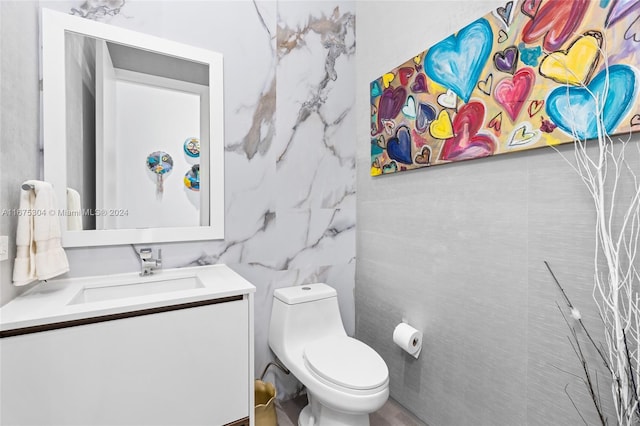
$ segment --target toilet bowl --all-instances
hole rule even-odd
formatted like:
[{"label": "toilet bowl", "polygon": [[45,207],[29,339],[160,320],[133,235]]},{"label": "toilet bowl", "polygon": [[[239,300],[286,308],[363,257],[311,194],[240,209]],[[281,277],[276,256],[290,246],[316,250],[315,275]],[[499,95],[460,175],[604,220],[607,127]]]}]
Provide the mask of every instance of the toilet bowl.
[{"label": "toilet bowl", "polygon": [[369,413],[379,410],[388,398],[389,390],[388,369],[383,359],[369,346],[347,335],[342,323],[335,289],[325,284],[319,283],[278,289],[274,293],[272,312],[269,330],[269,344],[274,353],[307,389],[309,404],[302,410],[298,422],[299,426],[369,426]]}]

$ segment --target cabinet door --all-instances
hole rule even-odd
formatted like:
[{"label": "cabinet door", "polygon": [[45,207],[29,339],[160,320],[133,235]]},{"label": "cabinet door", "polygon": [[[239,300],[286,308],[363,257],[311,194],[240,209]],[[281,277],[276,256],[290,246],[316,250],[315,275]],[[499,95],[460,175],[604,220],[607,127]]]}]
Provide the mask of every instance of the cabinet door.
[{"label": "cabinet door", "polygon": [[0,340],[2,404],[0,408],[2,424],[133,425],[221,425],[249,416],[249,371],[248,300],[222,303],[6,338]]}]

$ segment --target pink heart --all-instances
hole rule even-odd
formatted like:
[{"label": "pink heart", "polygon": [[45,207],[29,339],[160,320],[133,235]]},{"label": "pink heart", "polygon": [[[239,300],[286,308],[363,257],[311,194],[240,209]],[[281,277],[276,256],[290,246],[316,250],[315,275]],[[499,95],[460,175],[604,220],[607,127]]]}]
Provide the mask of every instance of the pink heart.
[{"label": "pink heart", "polygon": [[409,78],[413,75],[414,71],[414,68],[410,67],[404,67],[399,69],[398,73],[400,78],[400,81],[403,86],[407,86]]},{"label": "pink heart", "polygon": [[521,9],[522,13],[530,17],[531,18],[535,17],[537,11],[541,4],[542,0],[524,0],[523,5],[522,3]]},{"label": "pink heart", "polygon": [[496,143],[492,136],[488,134],[477,134],[483,124],[485,113],[485,108],[482,103],[472,101],[460,108],[453,121],[453,129],[455,136],[446,140],[443,145],[440,155],[440,159],[448,161],[458,161],[489,156],[493,154],[496,147]]},{"label": "pink heart", "polygon": [[496,86],[494,92],[494,99],[500,104],[514,122],[525,104],[528,100],[534,85],[535,79],[535,72],[530,68],[522,68],[516,72],[512,78],[506,78],[500,81]]},{"label": "pink heart", "polygon": [[547,51],[551,52],[559,49],[569,38],[574,36],[582,21],[589,6],[589,0],[575,0],[571,1],[561,0],[547,0],[537,11],[534,17],[526,23],[522,31],[522,41],[527,44],[531,44],[544,37],[543,48]]}]

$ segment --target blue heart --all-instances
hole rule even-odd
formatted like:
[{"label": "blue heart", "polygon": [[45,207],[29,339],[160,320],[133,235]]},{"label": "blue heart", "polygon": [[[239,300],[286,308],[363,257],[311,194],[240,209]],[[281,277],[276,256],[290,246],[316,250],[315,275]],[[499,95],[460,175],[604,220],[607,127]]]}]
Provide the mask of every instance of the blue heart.
[{"label": "blue heart", "polygon": [[468,102],[472,92],[489,57],[493,43],[493,35],[490,25],[486,19],[481,18],[459,31],[456,35],[452,35],[430,48],[425,56],[424,63],[425,72],[432,80],[452,90],[466,102]]},{"label": "blue heart", "polygon": [[527,48],[524,43],[520,43],[518,46],[520,53],[520,60],[525,64],[531,66],[538,66],[538,60],[542,53],[542,49],[540,45],[532,48]]},{"label": "blue heart", "polygon": [[427,128],[430,122],[436,119],[436,109],[432,105],[428,104],[420,103],[418,109],[416,120],[416,129],[420,132],[424,132]]},{"label": "blue heart", "polygon": [[371,93],[371,98],[374,98],[381,95],[382,92],[381,89],[379,82],[376,80],[371,83],[370,91]]},{"label": "blue heart", "polygon": [[411,149],[411,137],[408,129],[405,125],[398,128],[396,133],[396,137],[389,139],[386,149],[389,156],[392,159],[405,164],[412,164]]},{"label": "blue heart", "polygon": [[[574,132],[581,139],[593,139],[598,137],[595,103],[590,91],[602,101],[607,80],[607,70],[603,70],[595,76],[586,88],[561,86],[552,91],[548,96],[545,104],[547,113],[553,122],[562,130],[571,136]],[[638,90],[637,73],[628,65],[617,64],[608,67],[608,80],[609,88],[604,101],[603,116],[603,123],[607,134],[611,134],[617,127],[634,104]]]}]

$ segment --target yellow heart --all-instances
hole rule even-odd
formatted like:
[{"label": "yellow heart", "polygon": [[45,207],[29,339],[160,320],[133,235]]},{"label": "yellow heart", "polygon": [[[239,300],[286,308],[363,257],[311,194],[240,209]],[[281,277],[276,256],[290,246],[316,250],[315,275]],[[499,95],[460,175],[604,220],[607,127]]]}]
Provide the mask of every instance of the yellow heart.
[{"label": "yellow heart", "polygon": [[415,63],[415,64],[419,65],[421,61],[421,57],[419,54],[417,57],[416,55],[413,59]]},{"label": "yellow heart", "polygon": [[432,121],[429,128],[432,136],[437,139],[446,139],[450,138],[454,136],[451,119],[447,111],[443,109],[439,114],[436,120]]},{"label": "yellow heart", "polygon": [[372,166],[371,169],[370,175],[373,176],[378,176],[382,174],[382,170],[380,167]]},{"label": "yellow heart", "polygon": [[546,134],[545,133],[544,137],[548,146],[553,146],[562,143],[562,141],[557,138],[553,137],[552,135]]},{"label": "yellow heart", "polygon": [[427,88],[428,92],[433,94],[442,93],[446,93],[449,89],[435,82],[429,78],[428,80],[427,78]]},{"label": "yellow heart", "polygon": [[383,82],[383,86],[386,88],[388,88],[392,80],[393,81],[395,77],[395,74],[393,73],[385,73],[382,78]]},{"label": "yellow heart", "polygon": [[602,38],[601,33],[595,31],[586,34],[577,39],[566,51],[557,51],[550,54],[543,59],[540,66],[540,74],[562,84],[577,85],[586,84],[596,67],[599,57]]}]

